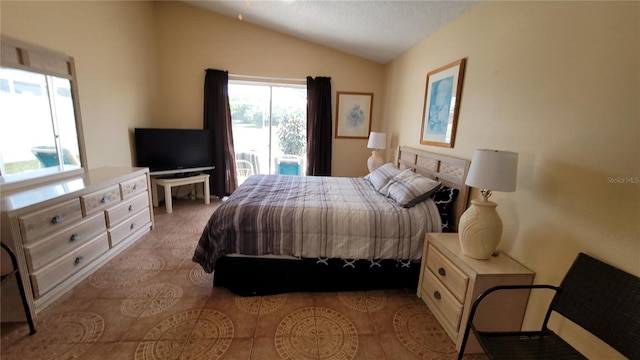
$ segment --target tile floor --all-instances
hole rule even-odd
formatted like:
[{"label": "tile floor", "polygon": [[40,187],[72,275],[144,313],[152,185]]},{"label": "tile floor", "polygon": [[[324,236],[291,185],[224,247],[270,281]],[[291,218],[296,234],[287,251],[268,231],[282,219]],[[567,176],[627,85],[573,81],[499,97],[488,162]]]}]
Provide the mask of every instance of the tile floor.
[{"label": "tile floor", "polygon": [[[29,336],[26,324],[2,324],[1,359],[88,359],[133,359],[137,360],[178,359],[455,359],[457,355],[452,342],[427,308],[415,294],[407,290],[327,293],[296,293],[259,297],[238,297],[223,288],[212,288],[212,275],[204,273],[191,259],[196,243],[209,216],[220,203],[216,201],[206,206],[200,201],[175,201],[173,214],[166,214],[163,207],[155,209],[156,228],[38,315],[36,320],[37,334]],[[472,355],[465,359],[484,359],[484,355]]]}]

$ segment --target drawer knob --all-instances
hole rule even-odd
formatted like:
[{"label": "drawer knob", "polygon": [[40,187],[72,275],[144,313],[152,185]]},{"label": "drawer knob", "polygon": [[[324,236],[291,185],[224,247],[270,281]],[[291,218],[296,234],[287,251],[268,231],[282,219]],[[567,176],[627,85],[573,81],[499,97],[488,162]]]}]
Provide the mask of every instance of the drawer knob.
[{"label": "drawer knob", "polygon": [[137,227],[136,223],[132,223],[130,226],[130,229],[135,229]]},{"label": "drawer knob", "polygon": [[133,186],[133,190],[137,190],[139,188],[138,184],[134,184]]},{"label": "drawer knob", "polygon": [[80,264],[84,259],[84,257],[83,256],[79,256],[75,258],[74,263],[76,264]]},{"label": "drawer knob", "polygon": [[105,196],[101,199],[101,203],[105,204],[109,202],[109,198],[106,196]]},{"label": "drawer knob", "polygon": [[433,293],[435,299],[440,300],[442,297],[440,293],[438,292],[440,291],[435,291],[434,294]]},{"label": "drawer knob", "polygon": [[128,211],[133,211],[134,210],[134,206],[132,205],[131,204],[128,208]]},{"label": "drawer knob", "polygon": [[71,242],[76,241],[80,239],[80,235],[76,233],[75,233],[71,235],[70,240]]},{"label": "drawer knob", "polygon": [[446,272],[444,268],[440,267],[438,270],[438,274],[442,276],[446,276]]},{"label": "drawer knob", "polygon": [[51,223],[56,224],[61,223],[65,220],[64,219],[62,215],[56,215],[51,219]]}]

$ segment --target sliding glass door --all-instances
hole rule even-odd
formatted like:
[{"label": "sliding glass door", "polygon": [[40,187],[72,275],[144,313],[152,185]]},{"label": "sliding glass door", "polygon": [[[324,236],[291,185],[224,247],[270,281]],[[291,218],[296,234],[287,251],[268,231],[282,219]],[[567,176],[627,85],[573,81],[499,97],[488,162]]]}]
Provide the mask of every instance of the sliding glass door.
[{"label": "sliding glass door", "polygon": [[231,107],[236,164],[238,171],[238,182],[242,183],[247,177],[253,174],[271,174],[304,175],[306,166],[306,87],[283,84],[269,84],[253,82],[245,82],[229,81],[229,87],[230,107]]}]

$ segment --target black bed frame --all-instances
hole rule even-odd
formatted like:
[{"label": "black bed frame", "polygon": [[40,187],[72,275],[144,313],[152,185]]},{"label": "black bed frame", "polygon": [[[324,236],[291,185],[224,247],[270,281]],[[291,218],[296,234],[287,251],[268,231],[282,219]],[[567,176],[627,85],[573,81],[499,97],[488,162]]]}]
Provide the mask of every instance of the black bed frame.
[{"label": "black bed frame", "polygon": [[420,262],[403,263],[392,260],[384,260],[380,263],[373,264],[368,260],[347,261],[340,259],[301,259],[297,260],[236,257],[221,257],[217,262],[214,274],[214,286],[224,287],[236,294],[242,296],[259,296],[293,292],[314,292],[376,290],[394,288],[405,288],[415,291],[418,283],[420,267]]},{"label": "black bed frame", "polygon": [[[214,275],[214,286],[225,287],[234,293],[243,296],[255,296],[294,292],[344,291],[373,290],[396,288],[406,288],[415,291],[418,283],[420,267],[420,261],[403,263],[395,260],[384,260],[373,264],[368,260],[346,261],[342,259],[328,259],[320,261],[316,259],[295,259],[254,258],[227,256],[217,260]],[[470,165],[470,161],[400,146],[397,150],[397,166],[401,169],[409,168],[418,173],[440,181],[445,186],[458,189],[459,193],[453,209],[453,230],[455,231],[459,218],[466,208],[468,197],[468,188],[464,183]]]}]

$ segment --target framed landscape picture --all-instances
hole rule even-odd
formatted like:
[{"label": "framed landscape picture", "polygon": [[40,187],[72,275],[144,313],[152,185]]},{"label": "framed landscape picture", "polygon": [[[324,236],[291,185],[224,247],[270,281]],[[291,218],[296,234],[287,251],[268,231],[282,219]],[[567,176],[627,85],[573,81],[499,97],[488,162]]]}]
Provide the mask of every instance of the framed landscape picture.
[{"label": "framed landscape picture", "polygon": [[466,59],[462,59],[430,72],[427,75],[420,144],[448,147],[453,148],[454,146],[464,71]]},{"label": "framed landscape picture", "polygon": [[343,92],[337,92],[336,111],[336,123],[335,138],[344,138],[367,139],[369,135],[372,118],[371,114],[373,102],[373,93]]}]

